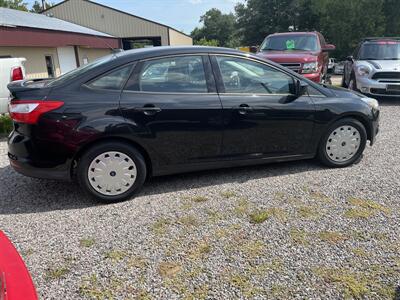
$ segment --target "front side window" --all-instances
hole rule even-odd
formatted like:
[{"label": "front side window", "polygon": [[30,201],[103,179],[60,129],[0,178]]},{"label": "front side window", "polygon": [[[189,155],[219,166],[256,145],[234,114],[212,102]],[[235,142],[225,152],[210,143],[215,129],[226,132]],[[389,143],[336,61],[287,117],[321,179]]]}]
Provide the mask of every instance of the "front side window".
[{"label": "front side window", "polygon": [[182,56],[180,57],[172,57],[153,60],[145,61],[138,77],[138,83],[128,89],[132,90],[148,92],[171,93],[204,93],[208,92],[206,78],[203,65],[202,56]]},{"label": "front side window", "polygon": [[226,93],[242,93],[265,94],[292,94],[294,89],[294,81],[292,77],[278,70],[263,64],[250,60],[232,57],[228,57],[218,56],[217,59]]},{"label": "front side window", "polygon": [[128,65],[126,66],[118,69],[114,71],[112,71],[94,80],[90,83],[88,85],[89,87],[99,89],[103,89],[118,90],[122,89],[123,86],[127,79],[128,79],[132,65]]}]

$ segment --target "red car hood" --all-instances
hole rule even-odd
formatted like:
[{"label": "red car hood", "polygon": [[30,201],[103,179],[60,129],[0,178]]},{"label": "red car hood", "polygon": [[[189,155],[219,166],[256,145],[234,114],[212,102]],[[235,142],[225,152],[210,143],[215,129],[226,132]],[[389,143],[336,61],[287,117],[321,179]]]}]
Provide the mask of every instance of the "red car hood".
[{"label": "red car hood", "polygon": [[0,231],[0,300],[38,300],[34,285],[27,269],[22,259],[13,245],[2,231]]},{"label": "red car hood", "polygon": [[271,60],[277,63],[303,63],[315,61],[317,60],[318,52],[304,51],[264,51],[257,53],[258,56]]}]

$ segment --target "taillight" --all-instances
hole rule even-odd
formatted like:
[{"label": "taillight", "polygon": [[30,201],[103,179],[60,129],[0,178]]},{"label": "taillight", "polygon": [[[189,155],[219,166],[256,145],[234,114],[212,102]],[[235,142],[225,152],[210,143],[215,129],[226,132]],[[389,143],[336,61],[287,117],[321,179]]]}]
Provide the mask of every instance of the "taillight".
[{"label": "taillight", "polygon": [[15,122],[31,124],[36,124],[40,116],[45,113],[55,110],[61,107],[65,103],[61,101],[56,101],[22,100],[12,100],[9,105],[9,112],[11,117]]},{"label": "taillight", "polygon": [[24,78],[22,67],[15,67],[11,69],[11,81],[23,80]]}]

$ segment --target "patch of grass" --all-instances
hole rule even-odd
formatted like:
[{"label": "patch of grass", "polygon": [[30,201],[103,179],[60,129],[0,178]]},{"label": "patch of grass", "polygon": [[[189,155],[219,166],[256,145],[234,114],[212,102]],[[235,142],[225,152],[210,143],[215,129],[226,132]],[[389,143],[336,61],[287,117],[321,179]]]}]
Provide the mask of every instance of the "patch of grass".
[{"label": "patch of grass", "polygon": [[215,223],[219,221],[224,219],[224,215],[221,213],[220,212],[209,209],[207,209],[206,212],[208,216],[208,220],[213,223]]},{"label": "patch of grass", "polygon": [[247,198],[242,197],[242,198],[239,199],[234,209],[236,215],[238,216],[242,216],[248,213],[248,212],[250,208],[250,204]]},{"label": "patch of grass", "polygon": [[100,300],[107,299],[114,299],[114,296],[112,290],[103,286],[103,285],[99,284],[97,278],[95,274],[94,274],[89,277],[84,278],[82,282],[79,287],[78,294],[79,292],[80,296],[92,299]]},{"label": "patch of grass", "polygon": [[290,288],[283,285],[277,284],[273,284],[270,291],[270,295],[274,298],[272,299],[288,299],[292,298],[290,294]]},{"label": "patch of grass", "polygon": [[151,227],[152,231],[156,234],[165,234],[166,230],[167,232],[168,227],[170,224],[171,223],[169,219],[165,218],[160,218],[155,222],[151,225]]},{"label": "patch of grass", "polygon": [[180,264],[172,262],[161,262],[159,265],[158,270],[160,275],[165,278],[168,277],[173,277],[180,273],[182,269],[182,267]]},{"label": "patch of grass", "polygon": [[250,223],[255,224],[260,224],[264,222],[269,218],[271,217],[271,213],[267,210],[261,210],[254,212],[249,215],[250,221]]},{"label": "patch of grass", "polygon": [[126,256],[127,258],[127,253],[123,251],[117,250],[111,250],[105,254],[105,258],[108,259],[113,260],[111,261],[117,262],[123,260]]},{"label": "patch of grass", "polygon": [[177,218],[176,223],[177,223],[184,226],[188,227],[193,226],[198,226],[200,224],[198,220],[195,216],[191,215],[187,215],[185,216],[184,216]]},{"label": "patch of grass", "polygon": [[13,125],[12,120],[9,115],[0,115],[0,136],[5,136],[9,134],[12,130],[13,129]]},{"label": "patch of grass", "polygon": [[344,296],[345,298],[360,299],[364,297],[370,292],[368,287],[369,283],[366,277],[344,269],[322,268],[317,268],[315,271],[316,274],[323,278],[326,282],[337,284],[343,288]]},{"label": "patch of grass", "polygon": [[131,256],[128,261],[128,267],[133,268],[139,269],[143,269],[143,268],[147,267],[148,263],[148,261],[144,258],[140,256]]},{"label": "patch of grass", "polygon": [[88,247],[86,248],[93,246],[95,243],[95,239],[93,238],[84,238],[80,240],[79,243],[81,247]]},{"label": "patch of grass", "polygon": [[212,248],[209,242],[207,241],[199,241],[191,248],[188,256],[190,257],[188,258],[195,259],[203,258],[206,256],[211,252]]},{"label": "patch of grass", "polygon": [[337,243],[345,241],[347,238],[346,236],[339,232],[329,231],[323,231],[318,234],[318,236],[319,238],[324,241],[333,244],[337,244]]},{"label": "patch of grass", "polygon": [[353,248],[350,250],[354,253],[353,254],[359,257],[366,258],[370,256],[370,254],[368,252],[361,248]]},{"label": "patch of grass", "polygon": [[308,244],[308,235],[306,231],[294,228],[293,227],[290,231],[290,236],[293,242],[297,244],[301,244],[304,245]]},{"label": "patch of grass", "polygon": [[278,207],[273,207],[268,209],[267,208],[267,212],[273,217],[282,222],[284,222],[286,221],[288,216],[287,212],[283,209]]},{"label": "patch of grass", "polygon": [[229,278],[228,281],[232,286],[236,288],[247,298],[252,298],[258,295],[260,295],[264,293],[264,291],[260,288],[254,286],[251,282],[249,277],[245,275],[237,273],[233,273]]},{"label": "patch of grass", "polygon": [[356,208],[351,208],[346,211],[345,214],[344,214],[346,218],[359,219],[366,219],[370,217],[374,214],[373,212],[368,210]]},{"label": "patch of grass", "polygon": [[319,212],[317,207],[309,206],[300,206],[297,210],[298,215],[303,218],[310,219],[317,219],[319,216],[320,218],[320,212]]},{"label": "patch of grass", "polygon": [[229,190],[225,190],[225,191],[220,192],[220,195],[225,198],[227,199],[232,198],[237,196],[235,192]]},{"label": "patch of grass", "polygon": [[310,190],[309,193],[312,199],[320,201],[328,202],[332,201],[331,198],[324,194],[324,193],[317,191]]},{"label": "patch of grass", "polygon": [[356,198],[352,197],[348,199],[348,203],[353,206],[352,208],[348,209],[345,213],[345,217],[350,218],[358,218],[365,219],[375,215],[380,212],[386,214],[386,215],[390,213],[390,208],[371,200]]},{"label": "patch of grass", "polygon": [[197,195],[192,197],[191,196],[190,200],[197,203],[204,202],[208,201],[209,199],[206,197],[201,195]]},{"label": "patch of grass", "polygon": [[52,268],[47,269],[45,273],[45,278],[48,280],[57,280],[65,277],[70,271],[67,267],[63,266],[60,267]]},{"label": "patch of grass", "polygon": [[251,259],[259,257],[264,253],[265,248],[265,244],[261,241],[255,240],[251,240],[239,245],[238,250],[242,253],[243,253],[246,258],[250,258]]},{"label": "patch of grass", "polygon": [[280,200],[282,200],[286,198],[286,194],[283,192],[277,192],[274,194],[274,198]]}]

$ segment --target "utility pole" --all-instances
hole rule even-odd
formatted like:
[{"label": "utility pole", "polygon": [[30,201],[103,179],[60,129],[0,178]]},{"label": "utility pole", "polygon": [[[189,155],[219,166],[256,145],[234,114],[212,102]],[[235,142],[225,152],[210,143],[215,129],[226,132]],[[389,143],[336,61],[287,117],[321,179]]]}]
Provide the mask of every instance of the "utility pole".
[{"label": "utility pole", "polygon": [[46,1],[44,0],[42,0],[42,10],[45,10],[46,8]]}]

